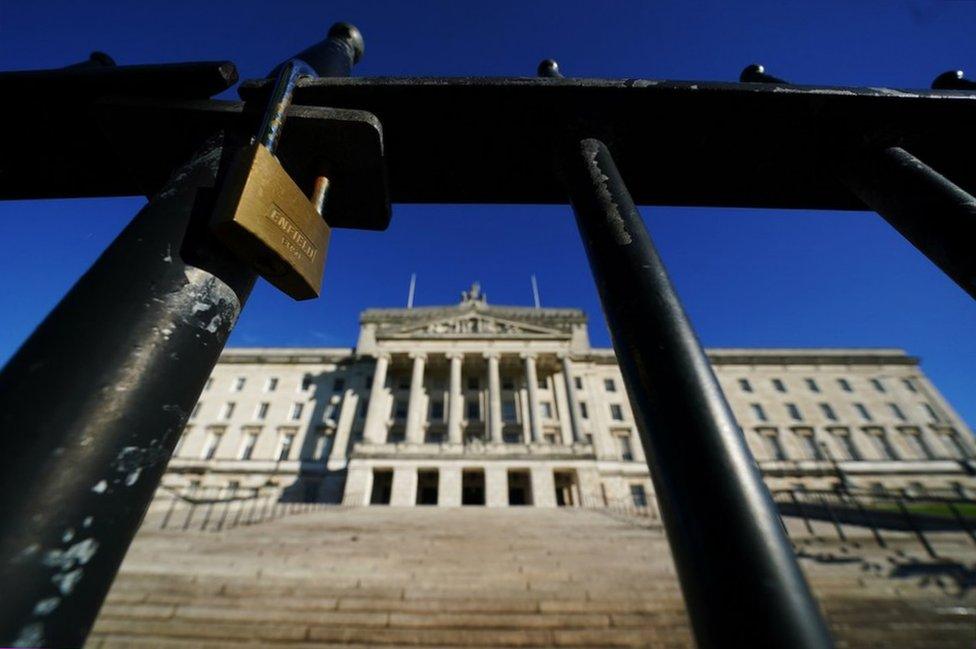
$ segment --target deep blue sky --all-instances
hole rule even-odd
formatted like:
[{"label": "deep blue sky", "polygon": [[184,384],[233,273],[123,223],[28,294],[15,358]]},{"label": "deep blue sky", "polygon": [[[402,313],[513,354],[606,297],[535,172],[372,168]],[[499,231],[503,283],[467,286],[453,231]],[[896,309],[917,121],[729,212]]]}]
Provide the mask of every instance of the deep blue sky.
[{"label": "deep blue sky", "polygon": [[[925,88],[939,71],[961,67],[976,73],[976,4],[960,2],[816,3],[580,2],[239,2],[6,2],[0,3],[0,69],[55,67],[84,59],[92,48],[105,50],[121,64],[218,59],[235,60],[243,78],[261,76],[278,61],[320,38],[332,22],[345,19],[361,27],[368,47],[358,75],[532,75],[540,58],[555,57],[569,76],[733,81],[746,63],[763,62],[772,73],[802,83]],[[976,422],[976,304],[874,214],[651,208],[642,210],[703,342],[709,346],[891,346],[904,348],[923,358],[923,367],[969,422]],[[581,307],[590,314],[592,343],[609,345],[597,297],[568,207],[398,205],[386,233],[334,232],[322,299],[295,304],[260,282],[231,339],[233,345],[354,345],[360,309],[404,304],[410,272],[418,273],[417,305],[451,303],[471,281],[480,279],[492,303],[531,304],[529,274],[538,275],[544,305]],[[4,235],[0,260],[0,360],[5,360],[145,201],[134,198],[0,203]]]}]

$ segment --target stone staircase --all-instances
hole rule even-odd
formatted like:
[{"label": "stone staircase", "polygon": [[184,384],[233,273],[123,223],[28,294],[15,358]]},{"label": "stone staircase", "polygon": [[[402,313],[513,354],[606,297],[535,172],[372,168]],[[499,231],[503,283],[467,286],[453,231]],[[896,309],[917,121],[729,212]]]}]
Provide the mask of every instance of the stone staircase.
[{"label": "stone staircase", "polygon": [[[305,647],[693,647],[692,637],[664,534],[652,523],[622,519],[589,510],[389,508],[336,509],[293,516],[218,533],[157,530],[149,520],[135,541],[86,646],[95,649],[166,647],[230,648],[242,646]],[[910,535],[888,535],[888,548],[878,548],[866,531],[850,527],[845,544],[821,534],[808,535],[791,525],[804,567],[841,647],[933,648],[976,647],[976,546],[962,534],[931,535],[942,560],[923,560]]]}]

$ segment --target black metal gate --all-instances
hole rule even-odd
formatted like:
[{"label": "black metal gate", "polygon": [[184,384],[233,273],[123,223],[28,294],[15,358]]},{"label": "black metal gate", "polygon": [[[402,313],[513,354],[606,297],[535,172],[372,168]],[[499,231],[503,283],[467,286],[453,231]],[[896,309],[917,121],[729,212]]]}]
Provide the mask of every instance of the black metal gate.
[{"label": "black metal gate", "polygon": [[[330,227],[385,229],[392,203],[571,203],[585,245],[639,428],[699,646],[828,647],[832,642],[757,469],[635,204],[876,210],[971,295],[976,296],[976,261],[969,251],[976,229],[976,200],[955,182],[971,183],[976,101],[973,83],[956,74],[940,75],[931,91],[795,86],[750,65],[738,83],[563,79],[553,61],[542,62],[538,78],[346,78],[364,49],[356,28],[338,23],[326,40],[298,54],[321,78],[299,80],[277,154],[287,173],[307,191],[322,177],[330,178],[326,219]],[[238,80],[229,62],[125,67],[102,55],[58,71],[0,73],[8,127],[0,165],[0,199],[146,194],[150,201],[27,340],[0,374],[0,585],[0,645],[75,646],[83,643],[156,488],[189,414],[255,282],[256,271],[214,238],[206,225],[233,154],[255,130],[274,80],[248,81],[239,88],[244,103],[209,99]]]}]

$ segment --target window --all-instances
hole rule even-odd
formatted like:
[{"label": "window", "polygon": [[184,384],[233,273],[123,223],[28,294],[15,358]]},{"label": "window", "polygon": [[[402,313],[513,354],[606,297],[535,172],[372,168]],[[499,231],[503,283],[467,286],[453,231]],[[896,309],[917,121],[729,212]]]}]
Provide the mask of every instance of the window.
[{"label": "window", "polygon": [[838,446],[842,449],[843,453],[841,460],[860,460],[860,454],[855,446],[848,429],[844,428],[831,428],[829,431],[836,441]]},{"label": "window", "polygon": [[208,431],[202,455],[203,459],[208,460],[213,459],[219,446],[220,441],[225,430],[221,428],[219,429],[212,429]]},{"label": "window", "polygon": [[395,401],[394,406],[394,419],[398,421],[402,421],[407,418],[408,410],[408,402],[402,399],[400,399]]},{"label": "window", "polygon": [[333,382],[332,392],[337,393],[343,391],[345,388],[345,378],[336,378]]},{"label": "window", "polygon": [[280,450],[278,456],[278,461],[288,461],[293,445],[296,434],[294,433],[285,433],[282,437]]},{"label": "window", "polygon": [[425,434],[425,443],[432,444],[438,444],[443,443],[445,437],[443,431],[434,431],[428,430]]},{"label": "window", "polygon": [[248,431],[245,435],[240,452],[240,460],[251,460],[259,435],[258,431]]},{"label": "window", "polygon": [[610,404],[610,408],[611,418],[615,421],[623,421],[624,419],[622,408],[622,406],[618,404]]},{"label": "window", "polygon": [[906,417],[903,412],[897,404],[893,403],[889,403],[888,405],[893,415],[898,419],[902,421],[906,421]]},{"label": "window", "polygon": [[255,416],[257,420],[262,420],[266,419],[269,410],[270,404],[267,402],[263,402],[258,405]]},{"label": "window", "polygon": [[363,399],[358,410],[358,416],[361,418],[365,418],[367,414],[368,410],[369,403],[369,399]]},{"label": "window", "polygon": [[605,391],[610,392],[616,392],[616,385],[614,379],[610,378],[604,380],[604,385]]},{"label": "window", "polygon": [[902,427],[900,431],[907,447],[911,449],[915,458],[934,459],[933,454],[928,446],[919,429],[914,427]]},{"label": "window", "polygon": [[213,386],[214,380],[212,377],[209,377],[206,382],[204,387],[204,391],[210,390]]},{"label": "window", "polygon": [[264,388],[264,392],[275,392],[278,385],[278,377],[269,377],[266,382]]},{"label": "window", "polygon": [[768,429],[757,429],[762,438],[767,454],[771,459],[781,461],[787,459],[780,440],[778,431],[773,428]]},{"label": "window", "polygon": [[804,450],[807,459],[819,460],[823,460],[823,453],[817,441],[812,428],[795,428],[794,432]]},{"label": "window", "polygon": [[300,420],[302,413],[304,404],[299,402],[293,403],[289,418],[292,420]]},{"label": "window", "polygon": [[542,389],[543,390],[548,389],[548,386],[547,379],[543,377],[538,377],[537,380],[537,385],[538,389]]},{"label": "window", "polygon": [[225,403],[222,409],[220,418],[224,420],[229,420],[233,415],[236,405],[234,402]]},{"label": "window", "polygon": [[865,432],[870,440],[875,449],[882,459],[887,460],[894,460],[898,459],[896,454],[884,430],[880,428],[866,428]]},{"label": "window", "polygon": [[630,491],[633,505],[640,508],[647,507],[647,495],[644,486],[640,484],[630,484]]},{"label": "window", "polygon": [[756,403],[752,403],[750,406],[752,410],[754,417],[759,421],[767,421],[768,419],[764,409],[761,404]]},{"label": "window", "polygon": [[739,378],[738,382],[740,389],[744,392],[750,393],[754,391],[748,379],[744,378]]},{"label": "window", "polygon": [[920,404],[932,422],[939,422],[940,418],[938,414],[930,404],[924,402]]},{"label": "window", "polygon": [[548,431],[543,433],[543,438],[546,444],[555,445],[557,442],[557,437],[556,433],[551,431]]},{"label": "window", "polygon": [[917,393],[917,389],[912,379],[908,378],[902,378],[902,382],[906,389],[913,393]]},{"label": "window", "polygon": [[633,450],[629,433],[625,433],[617,436],[621,459],[625,461],[633,461]]},{"label": "window", "polygon": [[959,435],[959,433],[953,429],[947,429],[940,432],[946,446],[949,450],[952,456],[957,459],[965,459],[971,456]]},{"label": "window", "polygon": [[580,413],[581,419],[588,419],[588,408],[586,402],[579,402]]},{"label": "window", "polygon": [[773,387],[779,392],[784,393],[786,392],[786,387],[782,380],[777,378],[773,378],[772,383]]},{"label": "window", "polygon": [[506,399],[502,401],[502,418],[504,422],[516,422],[516,405],[514,400],[510,399]]},{"label": "window", "polygon": [[444,421],[444,402],[440,400],[430,401],[430,420],[434,422]]},{"label": "window", "polygon": [[480,403],[476,400],[469,400],[466,405],[466,418],[469,420],[480,420]]},{"label": "window", "polygon": [[543,401],[539,403],[542,418],[548,419],[552,419],[553,413],[552,406],[550,402]]},{"label": "window", "polygon": [[364,377],[363,387],[369,389],[371,388],[373,380],[373,375],[368,375]]},{"label": "window", "polygon": [[827,403],[820,403],[819,406],[824,416],[828,420],[833,421],[837,421],[837,417],[835,412],[831,405]]},{"label": "window", "polygon": [[886,391],[885,387],[879,378],[871,378],[870,381],[875,390],[880,393],[885,393]]},{"label": "window", "polygon": [[467,380],[467,388],[470,390],[478,390],[480,385],[479,378],[473,376],[469,376]]},{"label": "window", "polygon": [[325,407],[323,411],[322,420],[327,421],[333,420],[336,414],[338,407],[338,403],[334,401],[330,401]]},{"label": "window", "polygon": [[805,378],[805,382],[808,388],[812,392],[817,393],[821,392],[819,386],[813,378]]},{"label": "window", "polygon": [[582,390],[583,388],[583,383],[582,378],[577,376],[578,377],[574,377],[573,381],[574,385],[577,390]]},{"label": "window", "polygon": [[503,443],[509,444],[513,444],[522,443],[523,440],[521,431],[517,431],[508,429],[510,430],[503,430]]},{"label": "window", "polygon": [[864,404],[860,403],[854,403],[853,405],[862,419],[866,421],[874,421],[870,413]]},{"label": "window", "polygon": [[786,403],[785,405],[788,413],[791,418],[796,421],[802,421],[803,419],[802,415],[797,405],[793,403]]},{"label": "window", "polygon": [[335,436],[333,431],[319,426],[316,430],[315,444],[312,455],[312,459],[320,461],[326,461],[331,451]]},{"label": "window", "polygon": [[301,385],[300,387],[302,391],[306,391],[310,389],[312,385],[313,379],[311,374],[305,374],[302,379]]},{"label": "window", "polygon": [[503,377],[501,386],[503,390],[514,390],[514,380],[510,377]]},{"label": "window", "polygon": [[236,378],[232,388],[234,392],[240,392],[243,390],[246,383],[246,379],[247,378],[243,377]]},{"label": "window", "polygon": [[840,387],[843,391],[848,393],[853,392],[852,387],[848,380],[843,378],[840,378],[837,380]]},{"label": "window", "polygon": [[189,419],[193,419],[197,417],[202,406],[202,403],[198,401],[194,406],[190,414]]}]

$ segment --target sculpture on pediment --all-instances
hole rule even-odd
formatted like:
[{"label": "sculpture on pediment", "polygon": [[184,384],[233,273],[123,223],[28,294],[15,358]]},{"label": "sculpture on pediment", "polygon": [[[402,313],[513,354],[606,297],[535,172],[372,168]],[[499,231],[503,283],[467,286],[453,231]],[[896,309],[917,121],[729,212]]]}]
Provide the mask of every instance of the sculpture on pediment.
[{"label": "sculpture on pediment", "polygon": [[487,304],[487,296],[481,290],[480,283],[477,282],[473,282],[469,290],[461,292],[461,304],[463,305],[473,303]]}]

